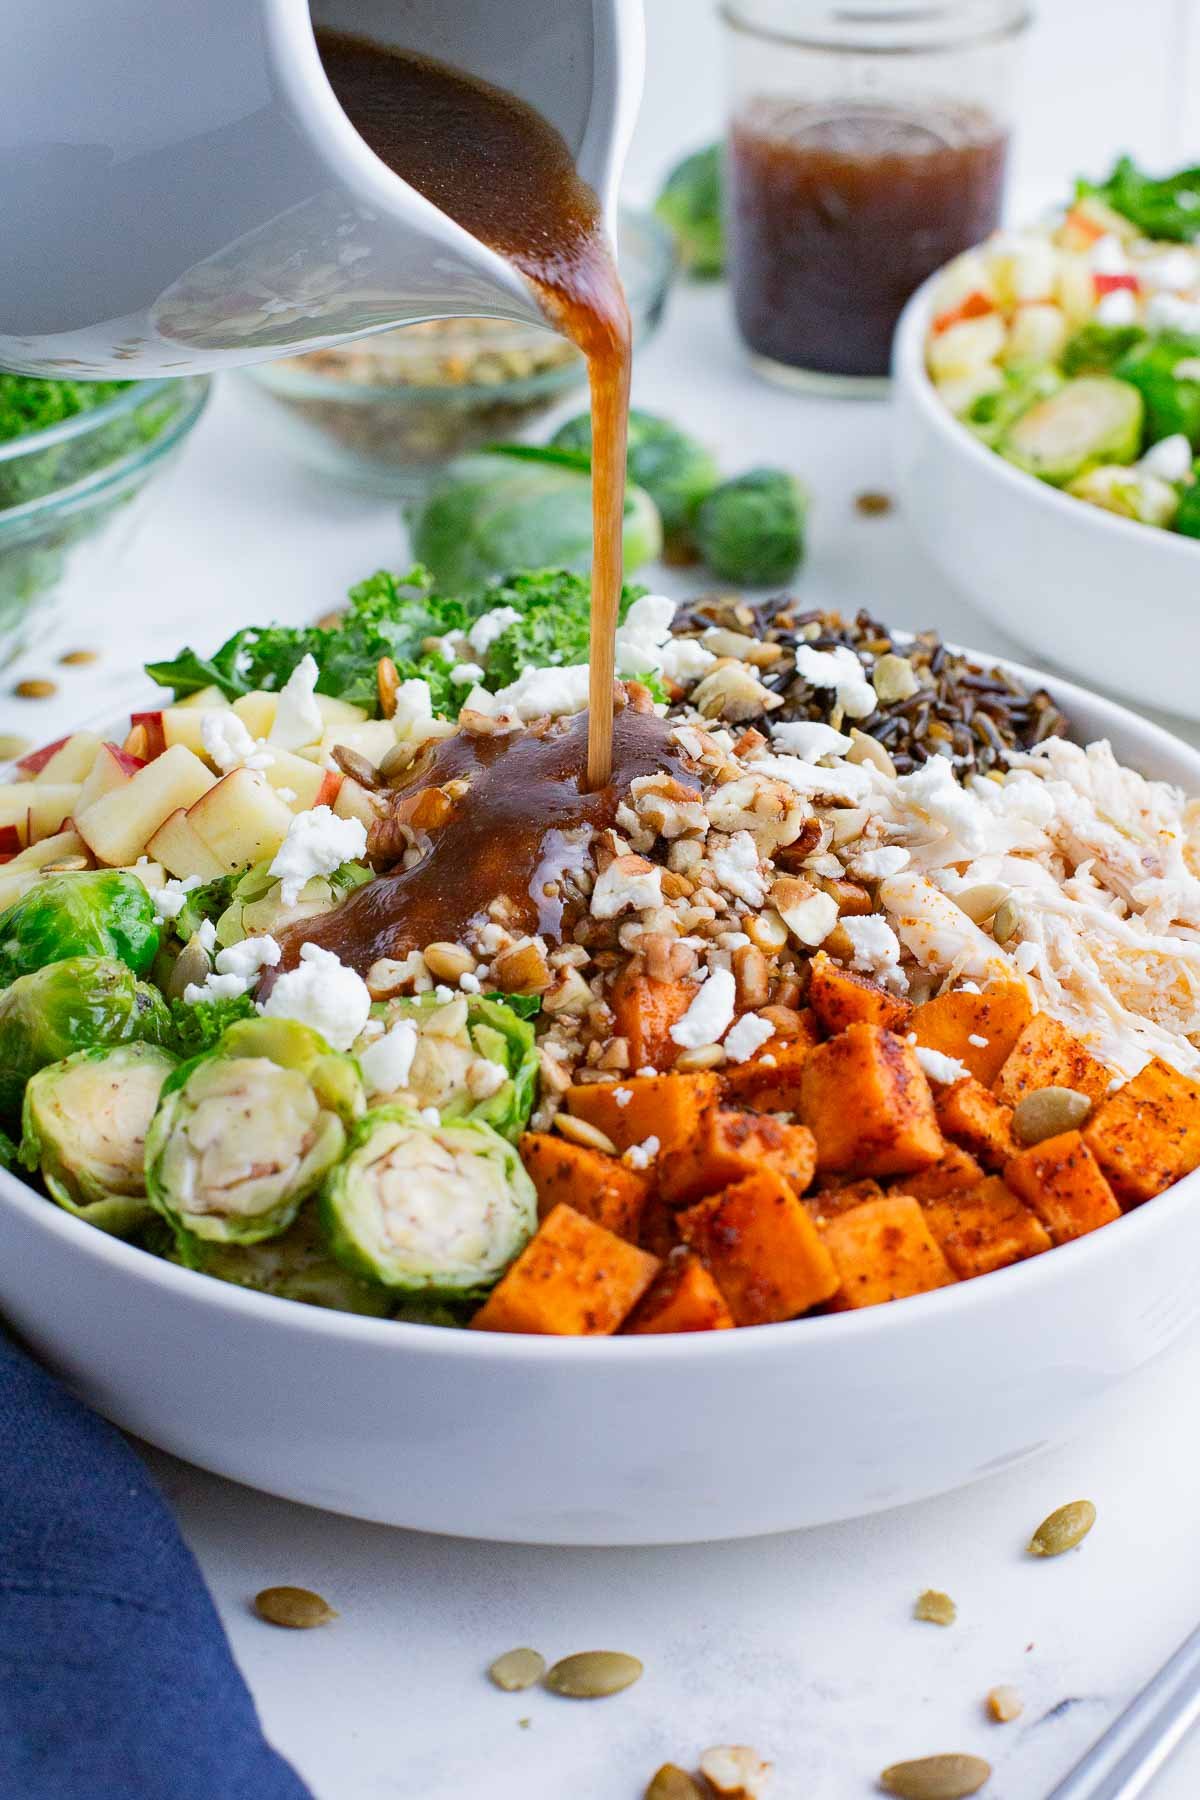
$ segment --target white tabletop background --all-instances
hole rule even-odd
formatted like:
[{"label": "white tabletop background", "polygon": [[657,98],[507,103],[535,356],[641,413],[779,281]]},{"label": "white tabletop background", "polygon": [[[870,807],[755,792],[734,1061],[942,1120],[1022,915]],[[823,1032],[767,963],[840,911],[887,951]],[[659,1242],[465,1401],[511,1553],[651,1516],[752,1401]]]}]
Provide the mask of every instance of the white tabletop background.
[{"label": "white tabletop background", "polygon": [[[747,1741],[775,1761],[778,1800],[858,1800],[887,1761],[954,1748],[991,1759],[995,1800],[1039,1800],[1200,1618],[1200,1438],[1196,1425],[1200,1343],[1193,1341],[1126,1390],[1083,1438],[966,1492],[873,1519],[743,1544],[637,1551],[547,1550],[458,1542],[365,1525],[273,1500],[148,1452],[205,1571],[269,1733],[323,1800],[637,1800],[660,1761],[690,1762],[710,1742]],[[191,640],[208,647],[244,621],[313,618],[370,569],[405,563],[395,507],[323,484],[286,459],[234,380],[227,380],[158,500],[111,593],[77,595],[70,615],[15,671],[60,679],[53,702],[0,702],[0,728],[47,739],[130,695],[142,660]],[[662,334],[640,359],[634,395],[714,442],[730,470],[764,459],[792,465],[815,490],[811,553],[801,586],[808,604],[869,605],[896,623],[936,626],[975,646],[1011,649],[923,560],[900,517],[864,521],[852,509],[856,492],[891,485],[885,406],[798,400],[753,381],[740,362],[721,289],[677,291]],[[1200,148],[1200,28],[1193,0],[1046,0],[1032,41],[1016,164],[1020,205],[1051,196],[1076,168],[1101,169],[1119,144],[1160,163]],[[674,154],[711,136],[720,118],[720,39],[708,0],[648,0],[651,70],[628,186],[645,194]],[[494,1654],[524,1642],[555,1656],[594,1646],[633,1650],[647,1665],[641,1684],[596,1706],[492,1690],[483,1673]],[[318,1588],[341,1613],[329,1629],[293,1636],[259,1624],[247,1607],[257,1588],[283,1581]],[[1096,1501],[1100,1521],[1080,1554],[1050,1564],[1022,1556],[1028,1532],[1054,1505],[1084,1495]],[[1192,1800],[1200,1790],[1200,1738],[1152,1789],[1157,1800]],[[952,1593],[960,1619],[949,1631],[912,1622],[912,1599],[926,1585]],[[982,1698],[994,1683],[1014,1682],[1026,1700],[1022,1720],[1001,1728],[984,1719]],[[88,670],[57,670],[58,653],[79,646],[103,649],[102,663]]]}]

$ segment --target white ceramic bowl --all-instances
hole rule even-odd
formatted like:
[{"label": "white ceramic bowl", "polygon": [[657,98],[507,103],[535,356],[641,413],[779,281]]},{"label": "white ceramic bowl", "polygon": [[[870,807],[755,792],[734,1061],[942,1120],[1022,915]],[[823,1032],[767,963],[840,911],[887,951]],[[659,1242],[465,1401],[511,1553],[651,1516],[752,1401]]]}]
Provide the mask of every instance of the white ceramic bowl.
[{"label": "white ceramic bowl", "polygon": [[1014,467],[977,440],[944,405],[926,371],[924,356],[935,274],[910,299],[898,326],[893,359],[894,428],[898,486],[907,516],[926,550],[948,578],[1002,628],[1072,674],[1181,715],[1200,719],[1200,542],[1130,521],[1069,496]]},{"label": "white ceramic bowl", "polygon": [[[746,1536],[851,1517],[948,1491],[1029,1456],[1078,1427],[1126,1378],[1162,1354],[1200,1315],[1200,1173],[1094,1235],[974,1282],[875,1309],[735,1332],[595,1341],[477,1334],[342,1315],[251,1293],[166,1263],[80,1223],[10,1175],[0,1174],[0,1314],[75,1391],[122,1427],[186,1459],[274,1494],[381,1522],[482,1538],[569,1544],[645,1544]],[[1110,737],[1118,754],[1144,771],[1200,793],[1200,754],[1114,705],[1060,682],[1045,682],[1084,738]]]}]

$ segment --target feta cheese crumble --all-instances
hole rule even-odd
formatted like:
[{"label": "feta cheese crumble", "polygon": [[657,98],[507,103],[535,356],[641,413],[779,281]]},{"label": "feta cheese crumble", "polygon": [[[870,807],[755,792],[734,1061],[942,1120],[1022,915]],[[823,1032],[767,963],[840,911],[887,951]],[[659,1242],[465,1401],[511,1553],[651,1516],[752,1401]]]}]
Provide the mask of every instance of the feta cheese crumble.
[{"label": "feta cheese crumble", "polygon": [[807,762],[816,763],[831,755],[843,755],[853,747],[853,738],[820,721],[793,721],[771,724],[771,737],[777,749],[800,758]]},{"label": "feta cheese crumble", "polygon": [[405,1087],[409,1077],[418,1039],[417,1027],[412,1020],[400,1020],[358,1054],[358,1061],[369,1096],[392,1093]]},{"label": "feta cheese crumble", "polygon": [[318,742],[324,731],[323,717],[315,698],[315,687],[319,674],[318,665],[311,654],[306,654],[297,665],[279,694],[275,716],[267,742],[283,750],[294,751]]},{"label": "feta cheese crumble", "polygon": [[921,1045],[915,1045],[915,1055],[923,1071],[929,1079],[941,1085],[951,1085],[969,1076],[969,1071],[963,1063],[957,1059]]},{"label": "feta cheese crumble", "polygon": [[1137,469],[1171,483],[1177,483],[1185,480],[1191,474],[1193,455],[1190,440],[1184,433],[1178,433],[1156,442],[1137,462]]},{"label": "feta cheese crumble", "polygon": [[328,806],[320,806],[293,818],[286,837],[270,865],[268,873],[282,882],[281,897],[284,907],[294,906],[307,881],[313,877],[332,873],[344,862],[360,857],[366,850],[368,831],[360,819],[338,817]]},{"label": "feta cheese crumble", "polygon": [[623,1155],[622,1160],[627,1166],[636,1171],[644,1171],[653,1161],[658,1154],[661,1147],[659,1138],[652,1135],[641,1142],[630,1147]]},{"label": "feta cheese crumble", "polygon": [[658,907],[663,904],[662,869],[641,857],[633,855],[622,855],[614,858],[595,881],[590,903],[590,911],[596,919],[611,919],[628,910],[640,911],[645,908]]},{"label": "feta cheese crumble", "polygon": [[708,856],[716,879],[721,888],[757,911],[765,905],[766,886],[761,873],[758,851],[753,837],[747,829],[733,833],[723,842],[710,837]]},{"label": "feta cheese crumble", "polygon": [[239,768],[261,771],[272,765],[276,759],[264,742],[253,738],[241,718],[231,710],[204,711],[200,720],[201,737],[205,753],[221,774],[228,774]]},{"label": "feta cheese crumble", "polygon": [[518,610],[510,606],[503,606],[486,611],[473,624],[467,633],[467,642],[477,658],[484,659],[492,645],[511,625],[519,621],[522,616]]},{"label": "feta cheese crumble", "polygon": [[774,1035],[774,1027],[770,1022],[753,1013],[746,1013],[731,1027],[724,1041],[724,1048],[731,1061],[739,1063],[750,1059]]},{"label": "feta cheese crumble", "polygon": [[895,875],[908,866],[911,859],[909,851],[900,846],[887,846],[877,849],[860,852],[851,862],[850,869],[852,873],[868,879],[882,879]]},{"label": "feta cheese crumble", "polygon": [[184,879],[168,878],[162,887],[151,892],[151,898],[157,918],[162,921],[173,921],[178,918],[186,902],[187,895],[202,884],[200,876],[191,876]]},{"label": "feta cheese crumble", "polygon": [[877,696],[857,655],[846,646],[838,646],[831,651],[818,651],[803,643],[795,651],[796,673],[811,686],[836,690],[837,705],[850,718],[865,718],[877,709]]},{"label": "feta cheese crumble", "polygon": [[731,970],[713,968],[699,987],[687,1011],[670,1029],[670,1038],[684,1048],[703,1048],[718,1042],[733,1022],[737,987]]},{"label": "feta cheese crumble", "polygon": [[249,987],[262,968],[276,967],[281,959],[282,951],[277,941],[268,934],[258,934],[246,938],[221,950],[216,956],[215,967],[220,975],[237,975]]},{"label": "feta cheese crumble", "polygon": [[335,954],[311,942],[301,946],[299,967],[281,975],[260,1010],[264,1016],[291,1019],[311,1027],[335,1049],[348,1052],[370,1017],[371,996],[361,976],[343,964]]}]

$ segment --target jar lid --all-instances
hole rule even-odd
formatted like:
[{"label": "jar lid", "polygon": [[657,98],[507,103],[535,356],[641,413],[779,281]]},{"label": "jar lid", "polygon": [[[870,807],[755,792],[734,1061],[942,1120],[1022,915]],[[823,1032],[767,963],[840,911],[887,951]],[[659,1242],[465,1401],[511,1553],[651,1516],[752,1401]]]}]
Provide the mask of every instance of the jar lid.
[{"label": "jar lid", "polygon": [[722,14],[730,26],[801,48],[881,55],[928,54],[962,50],[1019,33],[1029,25],[1033,14],[1026,0],[900,0],[723,0]]}]

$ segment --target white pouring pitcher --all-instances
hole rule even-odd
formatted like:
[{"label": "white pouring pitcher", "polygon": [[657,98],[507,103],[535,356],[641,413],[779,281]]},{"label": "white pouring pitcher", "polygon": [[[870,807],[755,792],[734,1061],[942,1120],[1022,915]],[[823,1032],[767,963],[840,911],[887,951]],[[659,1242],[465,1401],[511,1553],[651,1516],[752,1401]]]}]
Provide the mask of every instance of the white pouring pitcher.
[{"label": "white pouring pitcher", "polygon": [[390,171],[360,138],[337,102],[318,57],[313,24],[331,26],[450,63],[519,95],[559,128],[612,225],[617,184],[640,98],[644,48],[641,0],[312,0],[66,0],[0,8],[0,64],[8,73],[0,146],[0,367],[40,376],[133,377],[186,374],[307,351],[384,327],[454,314],[546,321],[524,277]]}]

